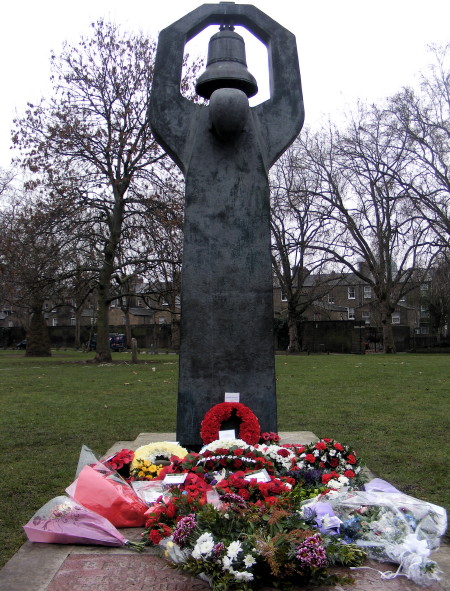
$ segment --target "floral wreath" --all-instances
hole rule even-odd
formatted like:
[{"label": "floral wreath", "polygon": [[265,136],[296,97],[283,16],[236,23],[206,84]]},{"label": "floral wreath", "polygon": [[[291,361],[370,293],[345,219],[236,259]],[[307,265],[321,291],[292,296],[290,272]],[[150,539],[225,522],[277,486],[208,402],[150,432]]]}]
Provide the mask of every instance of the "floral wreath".
[{"label": "floral wreath", "polygon": [[201,425],[201,437],[204,444],[208,444],[219,439],[219,431],[223,422],[229,419],[234,411],[241,420],[238,437],[251,445],[258,443],[260,435],[260,425],[256,416],[248,407],[241,403],[233,402],[224,402],[215,405],[206,413]]},{"label": "floral wreath", "polygon": [[134,470],[140,467],[141,461],[145,460],[152,464],[158,464],[157,458],[163,458],[169,461],[173,455],[179,458],[184,458],[188,452],[186,449],[175,443],[169,442],[158,442],[156,443],[152,443],[139,447],[135,452],[133,460],[130,467],[130,471]]}]

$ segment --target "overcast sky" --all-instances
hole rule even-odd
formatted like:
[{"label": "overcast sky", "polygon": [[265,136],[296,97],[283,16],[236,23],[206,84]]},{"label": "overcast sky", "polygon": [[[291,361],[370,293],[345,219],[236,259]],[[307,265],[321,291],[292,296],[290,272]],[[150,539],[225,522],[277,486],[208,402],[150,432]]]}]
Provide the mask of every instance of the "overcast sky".
[{"label": "overcast sky", "polygon": [[[426,48],[431,43],[443,44],[450,41],[450,2],[446,0],[377,0],[254,0],[246,3],[255,5],[296,35],[300,62],[307,123],[314,128],[325,114],[338,121],[343,110],[354,107],[358,98],[374,102],[393,93],[405,85],[416,84],[418,75],[432,59]],[[202,3],[190,0],[77,0],[71,3],[54,0],[12,0],[2,6],[2,31],[0,35],[0,70],[2,82],[0,100],[0,167],[10,166],[10,132],[14,116],[24,113],[27,101],[35,102],[43,95],[49,95],[50,50],[58,52],[64,40],[74,43],[83,35],[89,35],[89,24],[101,17],[121,23],[126,30],[141,30],[155,39],[159,31]],[[248,65],[263,90],[266,65],[263,52],[246,40]],[[206,48],[199,42],[193,51],[206,54]],[[203,43],[207,44],[209,32],[204,37]],[[264,99],[266,95],[260,94],[258,101]]]}]

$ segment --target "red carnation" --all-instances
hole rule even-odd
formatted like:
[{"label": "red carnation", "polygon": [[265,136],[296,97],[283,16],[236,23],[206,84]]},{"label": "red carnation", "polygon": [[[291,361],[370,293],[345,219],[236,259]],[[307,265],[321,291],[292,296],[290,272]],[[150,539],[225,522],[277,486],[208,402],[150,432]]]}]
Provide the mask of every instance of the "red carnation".
[{"label": "red carnation", "polygon": [[340,443],[336,442],[335,444],[334,442],[334,448],[339,451],[343,451],[344,449],[344,448]]},{"label": "red carnation", "polygon": [[351,470],[347,470],[344,472],[344,476],[348,478],[353,478],[355,477],[355,473]]},{"label": "red carnation", "polygon": [[333,471],[334,472],[323,474],[321,479],[323,484],[327,485],[329,481],[333,479],[337,479],[339,478],[339,474]]},{"label": "red carnation", "polygon": [[333,458],[329,460],[329,462],[330,466],[334,468],[338,466],[339,464],[339,460],[337,458]]},{"label": "red carnation", "polygon": [[243,455],[244,452],[243,449],[239,448],[233,451],[234,455],[238,456]]},{"label": "red carnation", "polygon": [[319,450],[326,450],[327,448],[327,444],[322,441],[320,441],[315,444],[315,448]]},{"label": "red carnation", "polygon": [[351,454],[350,454],[346,457],[346,461],[351,464],[355,464],[357,461],[355,456]]},{"label": "red carnation", "polygon": [[311,463],[315,463],[316,459],[314,455],[310,454],[307,454],[304,459],[308,462]]}]

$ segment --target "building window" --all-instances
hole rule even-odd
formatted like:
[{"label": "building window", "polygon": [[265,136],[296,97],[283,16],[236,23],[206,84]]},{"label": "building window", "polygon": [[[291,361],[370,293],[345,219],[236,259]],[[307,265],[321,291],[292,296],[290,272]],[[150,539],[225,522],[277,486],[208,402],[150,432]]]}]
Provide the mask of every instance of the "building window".
[{"label": "building window", "polygon": [[392,314],[392,324],[400,324],[400,313],[396,312]]},{"label": "building window", "polygon": [[364,286],[364,299],[371,299],[372,297],[372,290],[370,286]]},{"label": "building window", "polygon": [[53,318],[52,321],[52,326],[54,327],[58,326],[58,320],[57,318]]},{"label": "building window", "polygon": [[420,313],[420,317],[423,318],[428,318],[430,317],[430,313],[428,307],[424,305],[421,305]]},{"label": "building window", "polygon": [[165,318],[162,316],[161,315],[158,319],[159,324],[162,325],[166,323]]},{"label": "building window", "polygon": [[370,322],[370,312],[368,311],[362,311],[361,317],[363,322],[366,324],[369,324]]},{"label": "building window", "polygon": [[286,292],[281,291],[281,301],[283,302],[287,301],[287,296]]},{"label": "building window", "polygon": [[420,329],[420,333],[423,334],[429,334],[429,327],[427,326],[421,326]]},{"label": "building window", "polygon": [[354,320],[355,318],[355,308],[348,308],[348,320]]},{"label": "building window", "polygon": [[354,286],[350,286],[352,287],[348,287],[348,299],[356,299],[356,290]]},{"label": "building window", "polygon": [[334,304],[335,302],[335,301],[333,293],[330,292],[328,295],[328,303],[330,304]]},{"label": "building window", "polygon": [[70,325],[72,326],[76,326],[76,319],[75,317],[71,317],[70,321]]}]

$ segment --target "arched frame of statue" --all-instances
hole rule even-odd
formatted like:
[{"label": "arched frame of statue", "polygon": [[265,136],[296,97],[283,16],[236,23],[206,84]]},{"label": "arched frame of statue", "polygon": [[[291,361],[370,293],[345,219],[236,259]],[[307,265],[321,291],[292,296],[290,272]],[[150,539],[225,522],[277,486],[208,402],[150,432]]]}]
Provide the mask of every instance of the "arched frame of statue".
[{"label": "arched frame of statue", "polygon": [[[186,182],[181,307],[181,331],[177,426],[177,440],[186,446],[195,447],[201,445],[200,426],[205,413],[214,405],[224,401],[225,392],[240,393],[240,402],[251,408],[260,421],[262,431],[277,431],[277,415],[273,334],[273,292],[271,263],[269,169],[300,132],[305,117],[295,36],[254,6],[225,2],[201,6],[162,31],[159,35],[149,113],[152,129],[156,138],[183,172]],[[268,48],[271,98],[257,106],[249,108],[247,98],[241,90],[218,91],[216,105],[214,92],[209,105],[197,105],[181,96],[180,83],[185,44],[208,26],[215,25],[241,25],[251,32]]]}]

